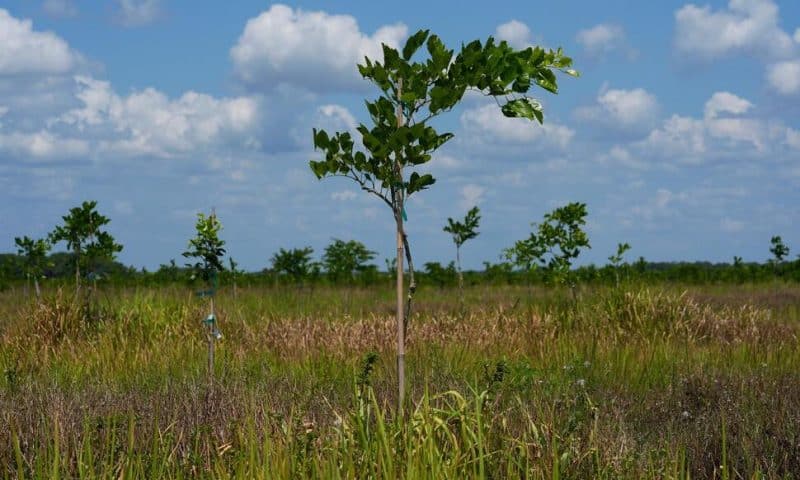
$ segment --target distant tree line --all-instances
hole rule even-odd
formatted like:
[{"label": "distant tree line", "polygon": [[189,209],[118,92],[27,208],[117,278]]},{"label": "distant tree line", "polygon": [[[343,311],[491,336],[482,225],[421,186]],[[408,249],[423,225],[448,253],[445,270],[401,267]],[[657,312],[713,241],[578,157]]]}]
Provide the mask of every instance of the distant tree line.
[{"label": "distant tree line", "polygon": [[[125,266],[114,258],[124,248],[107,232],[101,229],[111,221],[96,211],[97,203],[90,201],[72,209],[45,239],[32,239],[27,236],[15,238],[16,253],[0,254],[0,289],[20,284],[39,295],[41,285],[67,283],[73,278],[77,289],[84,280],[122,285],[159,285],[193,282],[200,275],[208,284],[207,271],[215,271],[213,282],[225,285],[288,285],[292,286],[343,285],[368,286],[376,284],[387,284],[396,278],[394,259],[385,259],[385,270],[380,270],[374,262],[377,254],[359,241],[333,238],[317,258],[312,247],[281,248],[270,257],[268,266],[257,272],[244,272],[232,258],[228,257],[227,268],[222,262],[224,241],[216,240],[217,223],[208,223],[212,217],[199,216],[197,228],[199,236],[190,242],[190,249],[182,256],[201,260],[188,264],[178,264],[174,258],[154,271]],[[542,223],[535,223],[528,237],[503,250],[499,263],[484,262],[481,270],[461,271],[461,249],[466,241],[477,236],[480,217],[479,209],[473,206],[459,222],[449,217],[443,231],[451,235],[456,248],[455,260],[445,263],[428,261],[417,275],[419,284],[442,288],[469,285],[565,285],[575,293],[578,284],[610,284],[649,282],[670,282],[694,284],[721,283],[754,283],[775,280],[800,281],[800,257],[790,260],[790,249],[780,236],[773,236],[768,247],[772,258],[765,263],[745,262],[737,255],[730,263],[692,262],[648,262],[642,256],[633,262],[626,261],[625,256],[632,246],[621,242],[604,266],[590,265],[574,268],[573,263],[584,248],[590,248],[588,236],[583,228],[587,214],[586,204],[571,203],[545,214]],[[63,242],[69,252],[48,253],[58,242]],[[198,242],[207,237],[216,241],[208,245]],[[208,258],[216,259],[210,270]]]}]

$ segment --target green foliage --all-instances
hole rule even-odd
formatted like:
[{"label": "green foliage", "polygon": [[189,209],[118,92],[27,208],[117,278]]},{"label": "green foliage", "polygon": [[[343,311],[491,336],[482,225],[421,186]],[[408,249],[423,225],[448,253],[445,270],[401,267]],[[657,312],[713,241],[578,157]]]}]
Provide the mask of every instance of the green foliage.
[{"label": "green foliage", "polygon": [[462,246],[466,241],[475,238],[479,233],[477,230],[481,218],[479,208],[475,206],[468,211],[463,221],[461,222],[455,221],[451,218],[446,219],[448,223],[443,229],[445,232],[450,233],[457,248]]},{"label": "green foliage", "polygon": [[544,267],[553,280],[560,283],[566,282],[573,260],[578,257],[582,248],[590,248],[588,237],[582,226],[586,224],[585,219],[587,215],[586,203],[573,202],[544,215],[544,222],[535,226],[536,230],[526,239],[517,241],[514,246],[504,251],[505,257],[518,267],[526,271],[530,271],[540,267]]},{"label": "green foliage", "polygon": [[114,238],[101,228],[111,221],[96,210],[97,201],[84,201],[81,206],[70,209],[69,214],[62,217],[64,223],[56,227],[49,237],[50,242],[54,244],[64,241],[69,249],[73,252],[76,270],[76,279],[80,278],[81,266],[85,270],[95,268],[97,261],[112,260],[123,249],[122,245],[115,243]]},{"label": "green foliage", "polygon": [[226,242],[218,237],[222,226],[214,213],[208,216],[202,213],[198,213],[195,227],[196,236],[189,241],[188,250],[182,253],[182,256],[188,259],[196,259],[195,263],[189,263],[185,265],[193,271],[193,278],[199,277],[207,283],[211,283],[215,278],[217,273],[225,270],[222,260],[226,252],[224,246]]},{"label": "green foliage", "polygon": [[632,247],[627,243],[619,243],[617,246],[617,250],[615,254],[608,257],[609,262],[616,268],[620,267],[623,263],[624,259],[624,254]]},{"label": "green foliage", "polygon": [[295,248],[288,250],[281,248],[271,257],[272,270],[281,275],[286,275],[292,278],[296,281],[300,281],[319,272],[319,265],[312,260],[313,248],[309,246],[304,248]]},{"label": "green foliage", "polygon": [[42,275],[44,269],[47,264],[47,256],[51,247],[47,239],[39,239],[35,240],[25,236],[21,238],[15,236],[15,243],[17,247],[17,254],[23,257],[24,263],[25,274],[32,277],[38,277]]},{"label": "green foliage", "polygon": [[781,237],[782,236],[773,236],[771,239],[771,246],[769,251],[773,254],[775,264],[779,264],[782,263],[785,257],[789,256],[789,247],[785,245]]},{"label": "green foliage", "polygon": [[336,281],[352,281],[356,275],[375,267],[367,264],[375,258],[376,252],[368,250],[364,244],[355,240],[345,241],[338,239],[333,239],[333,242],[325,248],[322,259],[322,263],[330,278]]},{"label": "green foliage", "polygon": [[424,265],[425,276],[431,283],[437,285],[439,288],[454,284],[458,274],[456,267],[454,262],[450,262],[447,266],[442,266],[442,264],[438,262],[426,262]]},{"label": "green foliage", "polygon": [[[543,121],[541,104],[526,95],[533,83],[552,93],[558,92],[555,71],[559,70],[573,76],[578,74],[570,68],[572,62],[560,49],[546,51],[538,47],[515,50],[504,41],[498,43],[490,36],[486,42],[475,41],[463,46],[454,59],[454,51],[446,48],[440,38],[422,29],[410,37],[400,54],[396,49],[383,45],[383,63],[366,58],[358,67],[362,76],[377,86],[383,93],[374,101],[367,101],[366,106],[373,124],[371,128],[361,123],[357,128],[363,149],[357,146],[349,132],[338,132],[332,135],[323,130],[313,130],[313,145],[325,154],[324,160],[310,161],[310,167],[317,177],[342,176],[355,181],[362,189],[379,197],[392,209],[396,218],[400,218],[406,197],[432,186],[435,180],[434,176],[413,171],[407,178],[402,175],[405,167],[413,168],[428,162],[435,151],[454,136],[450,133],[440,133],[428,123],[431,119],[455,107],[469,89],[503,100],[502,111],[505,116]],[[425,44],[428,56],[420,61],[411,61],[415,54]]]}]

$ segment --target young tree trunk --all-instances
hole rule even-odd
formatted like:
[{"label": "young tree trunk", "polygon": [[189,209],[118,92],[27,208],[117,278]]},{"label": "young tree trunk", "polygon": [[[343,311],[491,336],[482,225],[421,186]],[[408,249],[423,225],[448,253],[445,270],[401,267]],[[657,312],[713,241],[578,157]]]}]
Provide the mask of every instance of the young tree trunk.
[{"label": "young tree trunk", "polygon": [[75,264],[75,268],[76,268],[75,272],[76,292],[76,296],[80,290],[80,263],[79,252],[78,248],[74,248]]},{"label": "young tree trunk", "polygon": [[215,347],[214,343],[215,341],[214,334],[216,319],[215,312],[214,297],[212,292],[210,299],[210,310],[213,321],[208,323],[208,369],[209,381],[212,382],[214,375],[214,365]]},{"label": "young tree trunk", "polygon": [[[396,300],[397,354],[398,382],[398,415],[402,415],[405,392],[405,326],[404,303],[404,286],[403,277],[404,271],[403,267],[404,255],[403,228],[402,213],[398,212],[397,216],[397,245],[396,268]],[[398,199],[402,195],[398,192]],[[402,200],[400,200],[400,205],[402,209]]]},{"label": "young tree trunk", "polygon": [[[405,329],[404,300],[403,296],[404,290],[403,274],[404,246],[403,212],[404,206],[403,192],[401,188],[396,188],[394,201],[395,205],[397,256],[396,257],[396,303],[397,353],[398,385],[398,415],[402,416],[405,396]],[[397,126],[401,127],[404,121],[402,106],[398,105],[396,112]],[[398,184],[402,184],[402,167],[399,158],[396,158],[396,167],[398,179]],[[402,78],[398,86],[398,99],[402,96]]]},{"label": "young tree trunk", "polygon": [[41,294],[40,287],[38,282],[38,278],[35,274],[33,278],[34,279],[34,283],[35,293],[38,301],[41,299]]},{"label": "young tree trunk", "polygon": [[463,283],[464,285],[463,277],[463,273],[461,268],[460,259],[460,248],[457,244],[457,253],[456,262],[458,274],[459,295],[460,301],[463,305],[464,300]]}]

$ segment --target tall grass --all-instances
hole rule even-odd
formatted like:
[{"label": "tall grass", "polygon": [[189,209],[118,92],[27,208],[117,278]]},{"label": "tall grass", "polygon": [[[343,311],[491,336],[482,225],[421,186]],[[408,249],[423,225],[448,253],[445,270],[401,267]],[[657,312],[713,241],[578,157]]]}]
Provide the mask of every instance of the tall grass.
[{"label": "tall grass", "polygon": [[0,425],[0,473],[9,478],[772,478],[790,478],[800,472],[800,355],[798,344],[800,291],[790,286],[707,288],[685,292],[671,288],[587,290],[576,305],[565,292],[520,288],[468,289],[463,310],[454,291],[424,291],[410,326],[408,357],[411,406],[404,412],[395,412],[391,298],[388,293],[367,289],[239,289],[236,303],[223,293],[218,303],[223,340],[219,345],[214,383],[206,381],[202,302],[181,290],[123,290],[102,292],[92,310],[74,305],[68,290],[49,292],[42,303],[22,302],[5,292],[0,313]]}]

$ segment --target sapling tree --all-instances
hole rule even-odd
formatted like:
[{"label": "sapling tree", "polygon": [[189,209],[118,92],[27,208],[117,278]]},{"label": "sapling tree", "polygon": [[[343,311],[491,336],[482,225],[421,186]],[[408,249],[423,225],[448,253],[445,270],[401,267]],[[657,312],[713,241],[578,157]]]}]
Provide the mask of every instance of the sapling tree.
[{"label": "sapling tree", "polygon": [[196,233],[195,237],[189,240],[188,249],[182,255],[188,259],[193,259],[194,263],[185,264],[192,272],[192,279],[201,279],[206,289],[198,292],[198,296],[209,298],[210,313],[203,322],[207,329],[208,349],[208,364],[209,378],[213,378],[215,341],[221,338],[221,334],[218,328],[214,300],[217,287],[219,273],[225,270],[222,260],[226,252],[224,246],[226,242],[218,237],[222,226],[213,210],[211,214],[207,216],[202,213],[198,213],[195,227]]},{"label": "sapling tree", "polygon": [[620,284],[620,270],[624,264],[624,254],[632,247],[627,243],[619,243],[615,254],[608,257],[608,259],[613,269],[615,277],[615,284],[618,288]]},{"label": "sapling tree", "polygon": [[456,264],[458,275],[459,292],[462,303],[463,301],[463,274],[460,259],[460,248],[466,241],[475,238],[479,233],[477,230],[481,218],[479,208],[476,206],[469,210],[462,221],[455,221],[451,218],[446,219],[448,223],[443,229],[444,231],[451,234],[454,243],[456,247]]},{"label": "sapling tree", "polygon": [[773,262],[777,265],[781,264],[784,260],[784,258],[788,256],[790,252],[789,246],[785,245],[781,237],[782,236],[773,236],[771,239],[771,246],[769,250],[773,257]]},{"label": "sapling tree", "polygon": [[38,280],[42,275],[46,265],[48,253],[51,247],[49,242],[45,239],[39,239],[35,240],[26,236],[22,237],[15,237],[15,243],[17,247],[17,253],[22,257],[24,272],[28,280],[33,279],[34,286],[37,299],[41,299],[41,293]]},{"label": "sapling tree", "polygon": [[588,236],[582,228],[587,214],[586,203],[573,202],[545,214],[543,223],[537,225],[533,224],[536,228],[527,239],[520,240],[512,247],[504,251],[506,258],[519,267],[529,272],[536,268],[542,267],[554,283],[568,284],[574,298],[577,298],[577,286],[571,271],[572,261],[578,257],[582,248],[591,248],[589,243]]},{"label": "sapling tree", "polygon": [[368,263],[375,258],[376,252],[370,250],[363,244],[355,240],[345,241],[338,239],[333,239],[333,242],[325,248],[322,258],[322,264],[330,278],[335,281],[352,281],[356,275],[369,269]]},{"label": "sapling tree", "polygon": [[82,266],[86,270],[92,269],[96,261],[103,260],[113,260],[117,254],[123,249],[122,245],[116,243],[114,238],[107,232],[100,229],[110,223],[110,219],[100,214],[96,209],[97,201],[84,201],[81,206],[70,209],[69,214],[62,217],[64,223],[56,227],[49,237],[50,242],[54,244],[64,241],[72,252],[75,269],[76,292],[80,291],[81,270]]},{"label": "sapling tree", "polygon": [[230,275],[233,287],[233,291],[234,299],[238,298],[237,297],[237,280],[238,276],[244,273],[244,271],[238,269],[238,264],[233,258],[233,257],[228,256],[229,269]]},{"label": "sapling tree", "polygon": [[271,257],[272,270],[280,275],[285,275],[290,277],[297,283],[313,275],[315,275],[319,268],[318,264],[312,260],[313,250],[311,246],[302,248],[295,248],[288,250],[281,248]]},{"label": "sapling tree", "polygon": [[[361,138],[358,146],[349,132],[338,132],[332,135],[323,130],[313,130],[313,146],[324,153],[324,159],[310,162],[311,169],[317,177],[344,177],[353,181],[365,191],[376,196],[390,209],[395,222],[397,253],[396,273],[397,309],[398,404],[402,409],[405,391],[405,334],[415,288],[413,263],[404,224],[407,218],[406,205],[411,196],[431,186],[436,181],[430,173],[422,173],[416,169],[429,162],[436,151],[453,137],[453,133],[440,133],[430,124],[433,119],[451,110],[460,102],[467,91],[476,91],[495,98],[504,116],[544,121],[541,103],[525,95],[534,84],[552,93],[557,93],[556,70],[572,75],[578,74],[570,69],[572,62],[560,49],[546,51],[538,47],[516,50],[503,41],[498,43],[490,36],[485,43],[477,40],[462,46],[458,54],[446,48],[438,36],[430,34],[428,30],[422,30],[409,37],[401,51],[383,44],[383,62],[366,59],[358,67],[362,76],[377,86],[382,92],[376,100],[365,102],[373,126],[361,124],[356,128]],[[408,298],[404,299],[404,260],[408,262],[409,270]],[[419,61],[411,61],[424,44],[427,50],[426,59]]]}]

